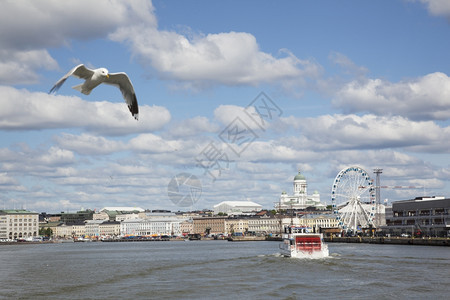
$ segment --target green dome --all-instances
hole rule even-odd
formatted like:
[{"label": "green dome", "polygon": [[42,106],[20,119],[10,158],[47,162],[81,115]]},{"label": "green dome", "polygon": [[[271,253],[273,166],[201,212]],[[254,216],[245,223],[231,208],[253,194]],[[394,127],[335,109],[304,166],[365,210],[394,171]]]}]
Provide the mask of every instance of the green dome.
[{"label": "green dome", "polygon": [[294,177],[294,181],[299,180],[306,180],[305,176],[300,173],[300,170],[297,175]]}]

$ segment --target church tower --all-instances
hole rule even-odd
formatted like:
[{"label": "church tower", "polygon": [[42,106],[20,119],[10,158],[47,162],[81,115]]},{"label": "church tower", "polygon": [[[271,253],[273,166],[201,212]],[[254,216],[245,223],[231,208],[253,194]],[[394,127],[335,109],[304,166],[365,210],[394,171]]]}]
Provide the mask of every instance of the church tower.
[{"label": "church tower", "polygon": [[298,196],[302,195],[306,197],[307,193],[307,185],[305,176],[301,174],[300,169],[298,173],[294,178],[294,196]]}]

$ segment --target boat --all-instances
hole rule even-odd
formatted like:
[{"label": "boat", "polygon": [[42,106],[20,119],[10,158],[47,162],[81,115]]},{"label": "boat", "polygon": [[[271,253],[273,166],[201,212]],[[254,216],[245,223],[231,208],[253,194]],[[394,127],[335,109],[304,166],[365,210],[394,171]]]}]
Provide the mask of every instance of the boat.
[{"label": "boat", "polygon": [[329,255],[328,245],[324,243],[323,236],[321,233],[316,233],[312,231],[310,227],[289,225],[290,226],[285,226],[284,231],[282,235],[282,241],[280,244],[281,255],[286,257],[301,258],[321,258],[328,257]]},{"label": "boat", "polygon": [[189,233],[188,238],[190,241],[195,240],[201,240],[201,235],[199,234],[190,234]]}]

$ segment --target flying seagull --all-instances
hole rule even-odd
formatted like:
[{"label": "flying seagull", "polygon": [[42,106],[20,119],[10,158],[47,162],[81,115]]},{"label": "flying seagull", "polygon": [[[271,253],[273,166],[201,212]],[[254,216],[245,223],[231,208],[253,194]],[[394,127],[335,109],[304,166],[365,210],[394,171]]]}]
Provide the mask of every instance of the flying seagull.
[{"label": "flying seagull", "polygon": [[109,73],[106,68],[101,68],[93,70],[86,68],[82,63],[71,70],[58,81],[55,84],[49,92],[49,94],[58,90],[67,79],[68,77],[72,75],[81,79],[85,79],[84,83],[71,87],[86,95],[89,95],[93,89],[102,83],[110,84],[118,87],[122,93],[124,99],[133,117],[138,121],[138,113],[139,113],[136,95],[132,84],[127,74],[122,72],[118,73]]}]

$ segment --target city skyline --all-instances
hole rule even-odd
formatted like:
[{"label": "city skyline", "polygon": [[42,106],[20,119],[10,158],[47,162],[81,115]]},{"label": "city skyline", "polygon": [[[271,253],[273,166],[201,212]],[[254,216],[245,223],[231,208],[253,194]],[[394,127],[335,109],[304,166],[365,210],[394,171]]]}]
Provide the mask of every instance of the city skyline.
[{"label": "city skyline", "polygon": [[[252,201],[271,209],[284,191],[290,193],[294,176],[300,171],[306,178],[309,192],[319,191],[322,204],[331,205],[331,189],[336,175],[345,167],[360,166],[375,180],[374,169],[383,169],[380,180],[382,186],[421,186],[421,189],[381,189],[381,201],[389,203],[421,196],[450,196],[450,3],[436,0],[358,1],[288,1],[284,2],[236,1],[221,2],[201,1],[82,1],[58,3],[43,0],[6,2],[0,13],[0,108],[0,204],[4,207],[50,212],[75,211],[82,207],[96,209],[108,206],[130,206],[172,210],[200,210],[224,201]],[[99,86],[88,96],[70,88],[82,81],[71,76],[54,96],[47,92],[68,70],[81,63],[90,68],[106,67],[111,73],[126,72],[132,81],[139,105],[139,121],[132,118],[119,90],[109,86]],[[178,178],[190,178],[189,185],[178,185]]]}]

